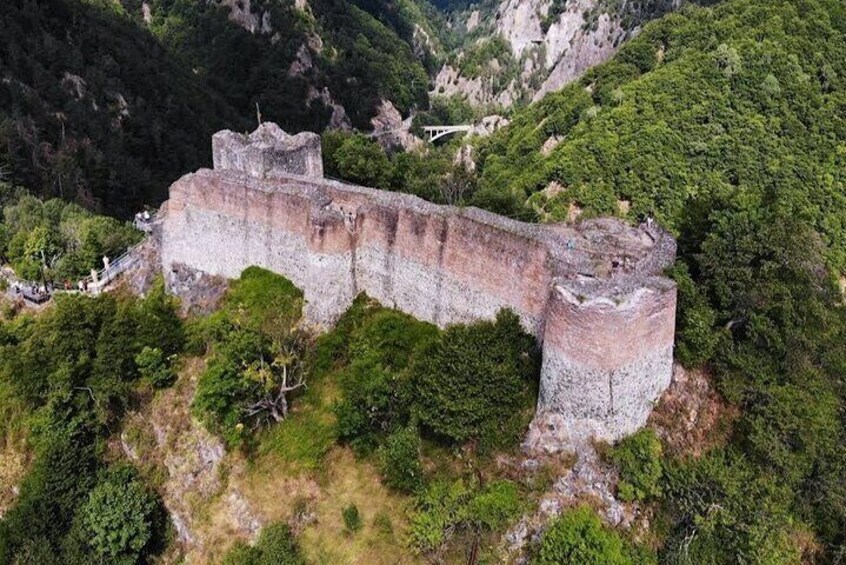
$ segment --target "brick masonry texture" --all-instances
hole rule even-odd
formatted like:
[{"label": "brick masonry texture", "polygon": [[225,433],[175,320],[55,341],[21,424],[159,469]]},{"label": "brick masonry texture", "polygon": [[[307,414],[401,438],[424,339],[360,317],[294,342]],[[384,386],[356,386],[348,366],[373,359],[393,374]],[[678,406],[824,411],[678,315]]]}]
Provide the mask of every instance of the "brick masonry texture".
[{"label": "brick masonry texture", "polygon": [[390,306],[441,326],[493,318],[501,308],[511,308],[542,345],[543,363],[537,412],[525,443],[528,449],[554,451],[591,438],[616,440],[644,425],[653,405],[670,381],[676,304],[676,286],[661,274],[675,259],[675,240],[655,225],[633,227],[613,218],[586,220],[574,226],[526,224],[477,209],[435,205],[410,195],[387,192],[323,179],[319,144],[308,133],[290,137],[273,124],[265,124],[250,137],[226,132],[214,136],[214,169],[188,174],[171,186],[169,200],[162,208],[161,254],[163,269],[187,268],[234,279],[249,265],[257,265],[284,275],[305,292],[307,321],[321,328],[331,326],[361,291]]}]

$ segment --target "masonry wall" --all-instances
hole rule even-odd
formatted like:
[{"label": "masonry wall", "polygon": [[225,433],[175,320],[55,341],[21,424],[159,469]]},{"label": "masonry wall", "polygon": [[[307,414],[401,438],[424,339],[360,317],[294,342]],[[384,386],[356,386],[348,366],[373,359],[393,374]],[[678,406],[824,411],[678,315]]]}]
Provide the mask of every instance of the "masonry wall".
[{"label": "masonry wall", "polygon": [[543,345],[543,363],[538,412],[526,442],[537,449],[556,449],[592,437],[614,440],[643,426],[653,403],[670,382],[675,311],[675,286],[658,274],[673,258],[675,246],[667,234],[655,230],[652,235],[615,221],[586,223],[584,230],[523,224],[475,209],[462,210],[430,204],[414,197],[291,175],[264,179],[233,170],[202,170],[182,178],[172,186],[162,225],[162,261],[165,269],[177,264],[232,279],[244,269],[254,264],[284,275],[304,291],[308,321],[327,328],[345,311],[358,293],[364,292],[385,304],[441,326],[494,317],[501,308],[511,308]]}]

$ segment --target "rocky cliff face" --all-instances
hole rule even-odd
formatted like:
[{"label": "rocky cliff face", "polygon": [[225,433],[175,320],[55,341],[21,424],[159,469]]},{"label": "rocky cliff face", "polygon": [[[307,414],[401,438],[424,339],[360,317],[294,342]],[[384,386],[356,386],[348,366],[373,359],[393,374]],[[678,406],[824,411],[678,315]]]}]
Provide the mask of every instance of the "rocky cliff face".
[{"label": "rocky cliff face", "polygon": [[[537,100],[575,80],[591,67],[608,60],[625,40],[638,32],[642,24],[679,6],[683,0],[662,0],[647,2],[642,5],[620,4],[603,0],[501,0],[495,9],[487,13],[477,8],[455,17],[453,24],[456,32],[467,35],[468,40],[442,67],[436,77],[432,94],[448,96],[457,95],[465,98],[472,104],[508,107],[516,103]],[[472,65],[466,64],[492,38],[501,38],[511,52],[474,61]],[[488,53],[498,52],[489,48]]]}]

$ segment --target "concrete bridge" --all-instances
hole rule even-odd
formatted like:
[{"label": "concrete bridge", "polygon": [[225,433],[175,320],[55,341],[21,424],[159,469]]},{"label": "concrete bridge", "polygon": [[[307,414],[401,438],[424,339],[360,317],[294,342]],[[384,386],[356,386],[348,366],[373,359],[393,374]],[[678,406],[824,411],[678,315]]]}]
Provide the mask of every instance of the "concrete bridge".
[{"label": "concrete bridge", "polygon": [[460,132],[468,133],[473,129],[473,125],[442,125],[440,126],[424,126],[423,129],[428,135],[428,141],[433,142],[448,135]]}]

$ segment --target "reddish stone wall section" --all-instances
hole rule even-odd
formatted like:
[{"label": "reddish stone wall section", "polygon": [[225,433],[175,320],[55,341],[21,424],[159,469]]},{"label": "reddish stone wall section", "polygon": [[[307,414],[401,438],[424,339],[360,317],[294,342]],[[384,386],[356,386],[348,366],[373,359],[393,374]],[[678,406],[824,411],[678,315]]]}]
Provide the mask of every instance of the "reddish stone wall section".
[{"label": "reddish stone wall section", "polygon": [[[249,265],[259,265],[284,275],[305,292],[307,318],[317,326],[331,326],[359,292],[440,326],[494,317],[501,308],[511,308],[542,344],[544,358],[537,415],[528,436],[527,446],[552,451],[591,437],[613,440],[632,432],[645,423],[653,403],[670,382],[676,297],[674,284],[660,274],[674,260],[675,242],[667,233],[651,225],[633,227],[614,219],[589,220],[574,226],[524,224],[477,209],[434,205],[409,195],[386,192],[288,172],[289,163],[313,163],[320,155],[303,155],[303,142],[289,146],[285,136],[274,145],[264,138],[260,151],[238,145],[239,158],[226,159],[226,146],[215,145],[217,168],[187,175],[172,185],[162,224],[162,260],[164,269],[189,268],[234,279]],[[260,166],[250,161],[249,155],[259,155]]]}]

